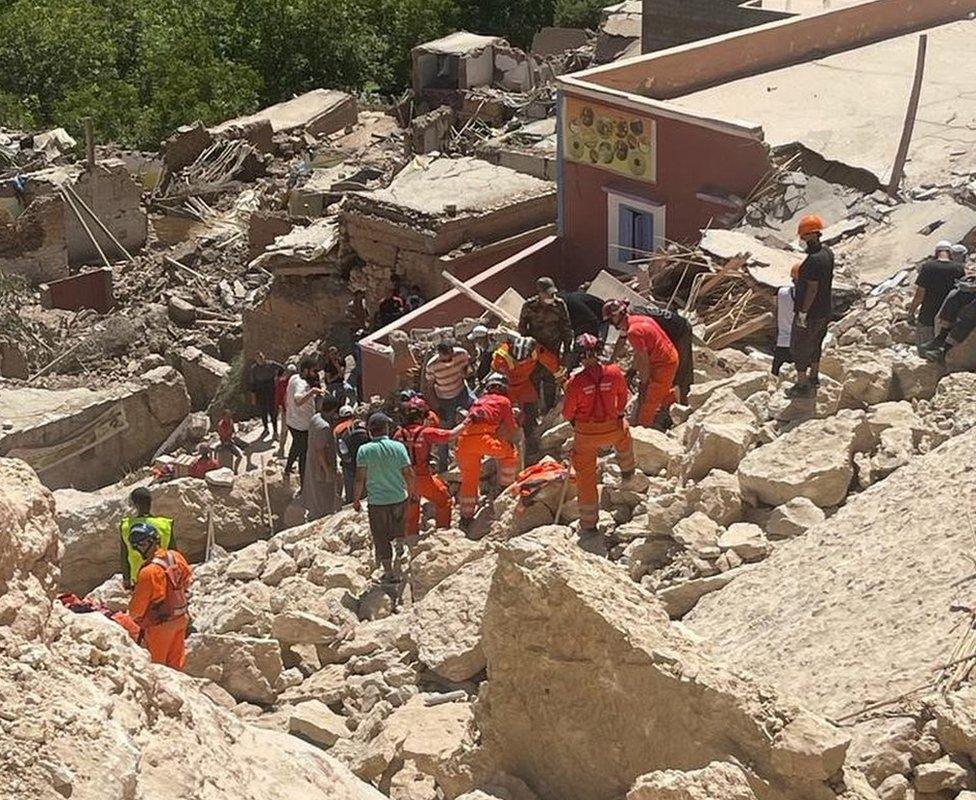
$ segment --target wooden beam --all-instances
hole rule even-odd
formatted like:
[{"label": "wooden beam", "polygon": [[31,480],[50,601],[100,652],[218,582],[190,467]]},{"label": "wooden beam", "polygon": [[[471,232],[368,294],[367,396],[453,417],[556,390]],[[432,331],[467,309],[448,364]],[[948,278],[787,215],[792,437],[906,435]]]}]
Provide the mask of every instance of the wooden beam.
[{"label": "wooden beam", "polygon": [[914,78],[900,142],[893,167],[888,187],[888,193],[893,196],[897,194],[907,159],[917,113],[924,74],[924,70],[927,46],[927,33],[919,36]]},{"label": "wooden beam", "polygon": [[460,292],[484,308],[492,313],[504,322],[514,327],[518,326],[518,320],[506,311],[494,303],[485,298],[473,289],[470,288],[448,271],[444,270],[441,274],[450,284]]},{"label": "wooden beam", "polygon": [[751,319],[740,326],[707,342],[707,346],[711,349],[716,350],[721,349],[765,328],[773,324],[774,320],[774,315],[770,312],[766,312],[758,317]]}]

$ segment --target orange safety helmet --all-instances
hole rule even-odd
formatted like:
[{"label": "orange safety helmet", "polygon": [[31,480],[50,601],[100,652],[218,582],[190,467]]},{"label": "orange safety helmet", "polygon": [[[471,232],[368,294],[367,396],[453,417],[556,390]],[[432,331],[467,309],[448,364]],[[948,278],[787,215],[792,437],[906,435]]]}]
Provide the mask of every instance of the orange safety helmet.
[{"label": "orange safety helmet", "polygon": [[817,215],[808,215],[801,219],[798,226],[798,235],[803,236],[808,234],[822,232],[825,226],[823,219]]}]

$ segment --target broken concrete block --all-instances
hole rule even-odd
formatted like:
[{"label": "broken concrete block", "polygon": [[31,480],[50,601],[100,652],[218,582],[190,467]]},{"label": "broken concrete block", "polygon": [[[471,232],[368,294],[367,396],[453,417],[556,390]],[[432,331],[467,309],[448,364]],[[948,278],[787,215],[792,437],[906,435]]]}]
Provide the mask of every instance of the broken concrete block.
[{"label": "broken concrete block", "polygon": [[843,388],[839,383],[825,376],[821,376],[820,385],[815,396],[811,398],[790,398],[785,395],[785,386],[771,396],[768,406],[770,417],[781,422],[785,422],[829,417],[837,413],[840,407]]},{"label": "broken concrete block", "polygon": [[163,142],[161,147],[164,163],[170,172],[176,172],[193,163],[213,142],[213,138],[201,121],[197,121],[192,124],[178,127],[174,133]]},{"label": "broken concrete block", "polygon": [[[688,404],[693,411],[701,407],[715,392],[726,389],[730,391],[740,399],[744,400],[757,392],[767,389],[770,385],[771,377],[770,373],[753,370],[740,372],[728,377],[694,384],[689,393]],[[736,357],[747,358],[742,354],[737,352]]]},{"label": "broken concrete block", "polygon": [[868,351],[862,351],[846,363],[846,372],[842,384],[841,406],[846,407],[859,407],[886,402],[892,398],[894,383],[894,376],[890,358]]},{"label": "broken concrete block", "polygon": [[167,310],[169,317],[175,324],[185,327],[189,327],[193,325],[197,318],[197,310],[195,306],[187,301],[175,295],[171,295],[167,301]]},{"label": "broken concrete block", "polygon": [[183,376],[191,399],[192,409],[197,411],[206,409],[215,396],[222,382],[230,370],[230,365],[203,352],[193,346],[182,349],[176,356],[176,367]]},{"label": "broken concrete block", "polygon": [[305,739],[320,747],[327,748],[331,747],[341,738],[348,737],[350,733],[345,723],[345,718],[335,713],[326,705],[318,700],[313,699],[297,704],[292,710],[288,719],[288,732]]},{"label": "broken concrete block", "polygon": [[744,494],[750,494],[768,505],[781,505],[796,497],[806,497],[822,508],[839,504],[846,496],[854,474],[852,459],[854,453],[870,449],[871,439],[864,412],[845,410],[830,418],[805,422],[774,441],[749,453],[739,466],[738,477]]}]

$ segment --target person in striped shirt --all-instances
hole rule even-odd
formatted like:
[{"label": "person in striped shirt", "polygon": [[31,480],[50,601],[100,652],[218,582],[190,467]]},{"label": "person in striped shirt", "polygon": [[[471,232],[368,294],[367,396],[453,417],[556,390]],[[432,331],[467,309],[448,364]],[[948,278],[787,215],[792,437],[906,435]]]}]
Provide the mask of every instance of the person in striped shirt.
[{"label": "person in striped shirt", "polygon": [[[427,361],[424,371],[424,394],[432,407],[437,411],[443,427],[452,428],[458,423],[458,411],[469,408],[474,398],[465,380],[470,364],[470,356],[464,348],[457,346],[456,342],[447,338],[439,343],[435,354]],[[447,445],[439,445],[437,452],[437,472],[445,472],[449,464]]]}]

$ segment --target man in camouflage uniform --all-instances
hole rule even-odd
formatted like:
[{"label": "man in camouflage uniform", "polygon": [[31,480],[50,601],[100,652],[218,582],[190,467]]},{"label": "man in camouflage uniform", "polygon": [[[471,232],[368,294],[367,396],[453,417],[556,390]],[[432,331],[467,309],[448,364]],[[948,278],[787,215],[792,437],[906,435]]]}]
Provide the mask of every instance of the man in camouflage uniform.
[{"label": "man in camouflage uniform", "polygon": [[541,380],[540,392],[543,410],[550,408],[555,404],[555,384],[553,376],[561,383],[565,377],[564,359],[568,358],[572,350],[573,332],[566,303],[558,296],[555,282],[550,277],[542,277],[537,280],[537,294],[526,301],[522,308],[519,321],[519,333],[534,339],[539,343],[539,362],[547,368],[539,371]]}]

